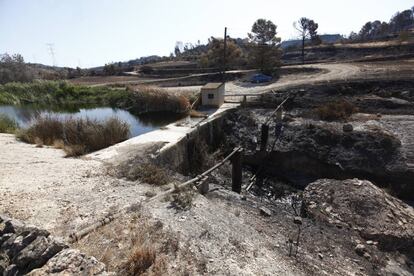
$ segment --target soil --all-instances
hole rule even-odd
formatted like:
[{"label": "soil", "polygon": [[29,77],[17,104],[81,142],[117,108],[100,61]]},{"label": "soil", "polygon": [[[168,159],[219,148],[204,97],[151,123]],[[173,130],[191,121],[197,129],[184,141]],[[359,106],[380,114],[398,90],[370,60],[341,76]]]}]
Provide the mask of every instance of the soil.
[{"label": "soil", "polygon": [[[40,148],[17,141],[13,135],[0,134],[0,212],[48,230],[57,238],[65,239],[72,233],[98,221],[104,221],[104,225],[71,245],[95,257],[113,271],[123,275],[125,265],[137,249],[147,245],[156,252],[157,259],[146,273],[150,275],[412,275],[413,259],[411,254],[403,250],[385,249],[374,244],[380,240],[371,240],[362,235],[363,231],[332,222],[326,217],[303,215],[302,210],[317,201],[319,207],[328,202],[346,202],[365,197],[359,193],[330,193],[323,187],[317,197],[304,187],[323,176],[316,169],[312,172],[315,178],[307,178],[304,185],[293,185],[297,181],[279,169],[272,164],[280,157],[293,160],[289,153],[300,153],[303,158],[296,165],[297,171],[308,172],[321,165],[340,170],[345,169],[344,179],[354,178],[355,167],[365,172],[360,177],[380,171],[392,177],[397,175],[403,179],[413,169],[412,100],[412,87],[405,82],[383,86],[383,82],[365,86],[358,82],[363,64],[317,64],[318,71],[284,75],[277,82],[265,85],[254,85],[244,82],[231,82],[227,85],[229,93],[251,93],[260,95],[261,108],[246,107],[229,114],[222,128],[227,136],[220,148],[206,156],[214,164],[236,145],[242,145],[246,150],[246,157],[262,158],[256,152],[260,139],[260,126],[273,109],[288,95],[297,94],[285,110],[286,134],[276,144],[274,152],[278,152],[265,171],[262,188],[255,185],[249,192],[239,195],[230,191],[231,165],[227,164],[215,172],[209,180],[210,192],[205,195],[189,190],[149,202],[149,198],[160,195],[175,184],[184,182],[188,176],[170,172],[170,184],[163,186],[156,186],[136,181],[128,181],[118,174],[118,166],[138,165],[151,159],[163,144],[153,143],[126,143],[96,154],[81,158],[65,158],[63,151],[48,147]],[[347,98],[361,110],[344,121],[324,122],[311,113],[315,107],[340,97]],[[399,210],[394,215],[397,221],[407,221],[404,227],[412,231],[412,208],[372,184],[367,184],[367,193],[382,196],[392,203],[379,210]],[[249,179],[256,171],[258,164],[245,164],[243,175],[243,192],[250,183]],[[378,80],[381,73],[373,71],[391,64],[363,67],[370,72],[361,77]],[[375,216],[370,209],[359,218],[374,221]],[[346,209],[346,204],[338,203],[343,214],[353,213],[354,209]],[[324,184],[328,186],[343,180],[330,177]],[[343,128],[344,123],[352,125],[352,131],[344,135]],[[275,127],[272,121],[270,145],[274,142]],[[348,151],[345,136],[352,140],[352,150]],[[397,223],[392,230],[399,234],[402,226]],[[412,243],[412,234],[404,236],[406,243]],[[382,230],[373,222],[368,230]],[[280,93],[262,94],[273,89]],[[309,187],[322,185],[317,181]],[[331,138],[337,139],[339,143],[332,143]],[[352,165],[352,158],[360,161]],[[112,220],[101,220],[110,215]],[[377,85],[383,89],[372,90]],[[302,208],[302,193],[305,200]],[[349,87],[342,88],[345,82]]]}]

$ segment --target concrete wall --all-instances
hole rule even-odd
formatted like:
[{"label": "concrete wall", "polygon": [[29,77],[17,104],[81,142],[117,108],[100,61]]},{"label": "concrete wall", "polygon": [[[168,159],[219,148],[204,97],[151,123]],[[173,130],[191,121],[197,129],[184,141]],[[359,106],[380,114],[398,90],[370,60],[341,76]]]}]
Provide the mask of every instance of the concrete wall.
[{"label": "concrete wall", "polygon": [[210,149],[214,149],[218,148],[223,140],[224,134],[222,130],[222,125],[227,113],[225,112],[218,117],[196,128],[189,134],[178,142],[170,147],[162,151],[156,158],[156,162],[180,173],[186,175],[195,173],[196,169],[197,150],[201,148],[200,143],[202,143]]}]

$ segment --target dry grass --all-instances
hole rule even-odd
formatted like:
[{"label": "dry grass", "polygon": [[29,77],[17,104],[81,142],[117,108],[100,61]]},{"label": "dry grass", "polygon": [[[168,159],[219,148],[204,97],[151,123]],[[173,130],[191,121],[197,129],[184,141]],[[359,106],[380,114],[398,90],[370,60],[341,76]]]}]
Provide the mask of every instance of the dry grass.
[{"label": "dry grass", "polygon": [[101,149],[125,140],[129,137],[129,125],[115,117],[102,122],[96,120],[86,119],[60,119],[56,117],[48,116],[44,116],[36,119],[36,121],[28,128],[19,132],[18,137],[23,141],[31,144],[54,146],[65,151],[68,156],[78,156],[83,154]]},{"label": "dry grass", "polygon": [[355,105],[345,100],[338,100],[340,101],[331,102],[327,103],[315,109],[316,113],[321,120],[331,121],[340,120],[345,120],[349,118],[352,114],[357,112],[358,110],[355,106]]},{"label": "dry grass", "polygon": [[123,263],[124,268],[123,272],[126,273],[123,275],[140,275],[143,273],[153,265],[156,259],[156,254],[153,248],[151,248],[147,246],[143,246],[136,248],[124,264]]},{"label": "dry grass", "polygon": [[132,108],[135,107],[139,107],[140,112],[149,112],[168,111],[176,113],[188,113],[191,107],[189,99],[185,96],[170,92],[164,89],[152,86],[145,86],[141,85],[139,86],[131,87],[127,87],[127,91],[131,92],[130,100]]},{"label": "dry grass", "polygon": [[173,259],[176,266],[180,267],[180,262],[176,260],[179,256],[180,243],[179,239],[166,229],[160,221],[155,221],[151,218],[142,214],[143,209],[141,209],[119,218],[108,224],[98,229],[74,245],[78,249],[90,255],[94,256],[100,261],[106,264],[108,270],[117,274],[115,275],[168,275],[169,264]]},{"label": "dry grass", "polygon": [[180,188],[176,185],[175,185],[173,193],[171,195],[172,199],[171,203],[173,207],[179,210],[187,210],[191,208],[195,193],[194,192],[191,187]]},{"label": "dry grass", "polygon": [[156,165],[149,163],[145,163],[143,164],[139,164],[132,167],[129,170],[126,174],[126,179],[133,181],[140,180],[145,183],[153,185],[160,186],[168,184],[169,177],[168,176],[164,169],[161,168]]}]

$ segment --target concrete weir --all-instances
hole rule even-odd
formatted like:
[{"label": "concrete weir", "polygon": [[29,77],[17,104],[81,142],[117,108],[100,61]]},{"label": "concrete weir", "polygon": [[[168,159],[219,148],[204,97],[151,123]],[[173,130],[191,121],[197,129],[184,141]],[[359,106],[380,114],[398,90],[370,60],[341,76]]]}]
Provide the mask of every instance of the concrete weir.
[{"label": "concrete weir", "polygon": [[190,168],[191,152],[190,148],[194,147],[197,139],[203,139],[209,146],[213,146],[218,143],[222,135],[221,124],[225,112],[238,106],[238,104],[224,104],[220,107],[206,111],[209,117],[202,119],[198,118],[194,119],[187,118],[171,124],[159,129],[130,139],[102,150],[87,155],[87,158],[100,161],[111,164],[118,164],[133,159],[138,156],[142,156],[142,153],[150,150],[156,147],[155,160],[172,169],[182,173],[188,172]]}]

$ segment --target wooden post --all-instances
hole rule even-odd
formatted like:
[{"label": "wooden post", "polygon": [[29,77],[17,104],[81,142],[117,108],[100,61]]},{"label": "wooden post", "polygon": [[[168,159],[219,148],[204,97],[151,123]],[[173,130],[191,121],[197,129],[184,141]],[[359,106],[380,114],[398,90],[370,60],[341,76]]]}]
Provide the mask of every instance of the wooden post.
[{"label": "wooden post", "polygon": [[242,151],[240,148],[233,156],[231,160],[232,164],[232,191],[236,192],[240,194],[241,193],[242,177]]},{"label": "wooden post", "polygon": [[261,128],[261,142],[260,151],[266,151],[268,140],[269,130],[269,126],[267,124],[263,124]]},{"label": "wooden post", "polygon": [[225,82],[226,66],[226,56],[227,40],[227,27],[225,27],[224,36],[224,42],[223,40],[224,44],[223,59],[223,65],[222,63],[223,68],[222,71],[223,69],[222,76],[222,81]]},{"label": "wooden post", "polygon": [[204,177],[197,182],[196,185],[200,194],[204,195],[208,193],[209,189],[209,183],[207,182],[208,176],[206,176]]}]

